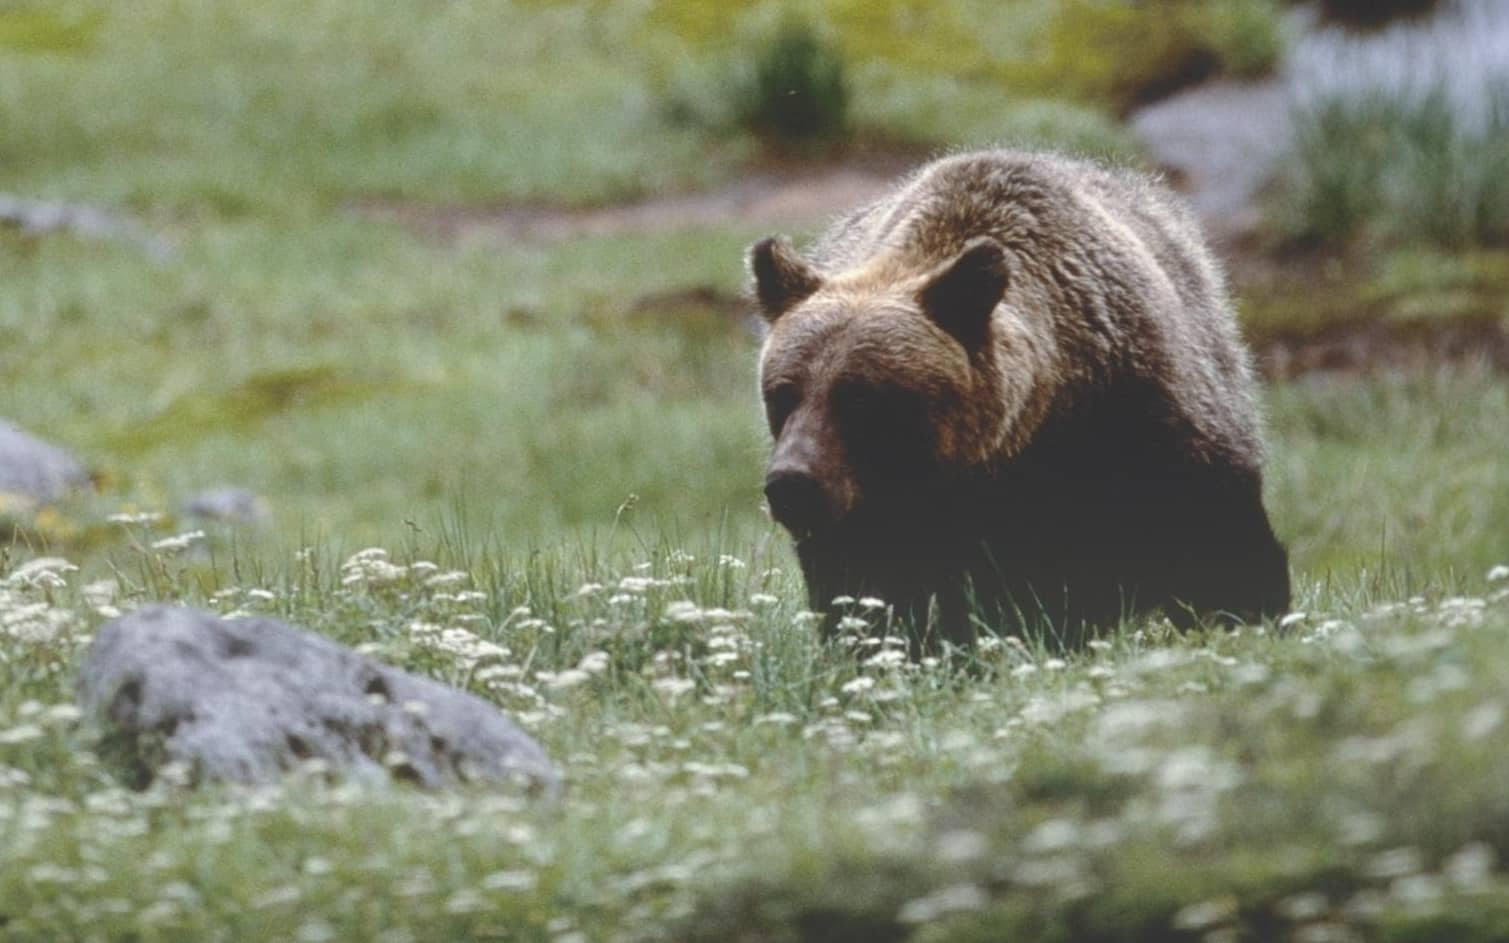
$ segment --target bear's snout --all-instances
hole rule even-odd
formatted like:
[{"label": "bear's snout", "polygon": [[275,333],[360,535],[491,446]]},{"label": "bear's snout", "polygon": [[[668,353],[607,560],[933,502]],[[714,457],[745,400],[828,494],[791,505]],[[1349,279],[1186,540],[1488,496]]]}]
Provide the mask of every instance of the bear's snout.
[{"label": "bear's snout", "polygon": [[798,537],[807,535],[831,522],[833,515],[833,505],[821,483],[813,476],[803,471],[787,469],[775,469],[768,474],[765,484],[765,493],[772,517]]}]

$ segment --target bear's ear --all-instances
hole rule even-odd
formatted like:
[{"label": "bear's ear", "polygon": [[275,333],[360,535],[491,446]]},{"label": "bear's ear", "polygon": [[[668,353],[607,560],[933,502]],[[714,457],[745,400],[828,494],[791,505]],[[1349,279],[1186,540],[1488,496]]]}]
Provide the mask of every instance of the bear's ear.
[{"label": "bear's ear", "polygon": [[821,285],[821,278],[795,251],[788,240],[778,236],[763,239],[753,245],[749,252],[749,262],[754,281],[754,294],[763,315],[767,321],[772,323],[788,310],[818,290]]},{"label": "bear's ear", "polygon": [[972,351],[983,345],[988,334],[992,313],[1003,297],[1009,281],[1008,265],[1003,247],[995,239],[985,236],[970,240],[956,257],[940,266],[929,276],[917,295],[918,302],[925,313]]}]

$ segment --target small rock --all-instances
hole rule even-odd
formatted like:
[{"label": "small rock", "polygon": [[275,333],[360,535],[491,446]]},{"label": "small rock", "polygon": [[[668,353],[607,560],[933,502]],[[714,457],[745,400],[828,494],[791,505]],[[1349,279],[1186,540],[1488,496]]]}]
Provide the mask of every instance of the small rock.
[{"label": "small rock", "polygon": [[360,778],[392,777],[430,787],[458,781],[516,781],[549,795],[558,791],[558,775],[540,747],[493,706],[469,694],[371,660],[318,635],[266,618],[227,619],[185,607],[153,606],[137,610],[101,627],[79,670],[80,704],[106,726],[111,744],[133,768],[138,785],[147,785],[164,764],[188,768],[192,780],[261,784],[310,762]]},{"label": "small rock", "polygon": [[30,504],[46,504],[62,498],[68,491],[88,484],[89,476],[85,468],[69,453],[32,436],[4,420],[0,420],[0,497],[8,496]]},{"label": "small rock", "polygon": [[253,525],[264,523],[268,516],[265,502],[259,496],[244,488],[225,485],[204,490],[190,497],[184,505],[185,515],[233,524]]},{"label": "small rock", "polygon": [[0,226],[14,228],[26,236],[39,237],[58,232],[66,232],[81,238],[123,240],[137,245],[156,261],[165,261],[173,256],[171,247],[161,239],[146,231],[139,222],[94,206],[21,199],[13,195],[0,193]]}]

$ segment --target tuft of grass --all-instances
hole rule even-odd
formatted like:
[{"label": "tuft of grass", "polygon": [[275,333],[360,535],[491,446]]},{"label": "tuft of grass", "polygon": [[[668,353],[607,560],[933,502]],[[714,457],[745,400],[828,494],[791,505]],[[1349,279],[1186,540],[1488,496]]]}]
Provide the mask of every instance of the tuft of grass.
[{"label": "tuft of grass", "polygon": [[787,144],[811,142],[841,137],[847,129],[850,89],[842,53],[806,21],[790,20],[783,24],[756,52],[747,86],[740,90],[739,120],[759,135]]},{"label": "tuft of grass", "polygon": [[1465,115],[1442,86],[1419,93],[1379,90],[1360,95],[1336,95],[1311,104],[1298,118],[1294,146],[1280,177],[1276,227],[1285,238],[1300,245],[1423,245],[1457,249],[1509,242],[1509,87],[1495,87],[1478,115]]}]

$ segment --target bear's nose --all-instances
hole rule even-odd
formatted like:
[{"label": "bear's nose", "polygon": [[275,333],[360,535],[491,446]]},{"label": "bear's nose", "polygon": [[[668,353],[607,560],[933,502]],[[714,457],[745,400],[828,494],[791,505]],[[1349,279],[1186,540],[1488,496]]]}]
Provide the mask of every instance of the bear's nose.
[{"label": "bear's nose", "polygon": [[799,536],[807,534],[829,517],[829,506],[827,497],[820,483],[808,473],[798,471],[780,470],[768,474],[765,484],[765,493],[773,519]]}]

